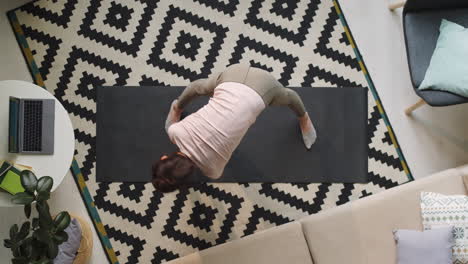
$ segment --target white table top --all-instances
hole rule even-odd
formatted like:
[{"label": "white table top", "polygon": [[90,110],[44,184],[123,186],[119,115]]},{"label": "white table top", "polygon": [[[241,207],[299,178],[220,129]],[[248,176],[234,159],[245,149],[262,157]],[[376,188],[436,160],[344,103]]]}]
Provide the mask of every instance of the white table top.
[{"label": "white table top", "polygon": [[[53,191],[59,186],[70,167],[73,158],[75,147],[75,141],[73,128],[68,113],[57,99],[46,90],[41,87],[34,84],[23,81],[8,80],[6,81],[0,81],[0,160],[9,160],[14,162],[32,167],[37,177],[46,176],[51,176],[54,180]],[[13,96],[21,98],[26,98],[55,99],[55,128],[54,155],[29,155],[8,153],[8,130],[9,108],[9,96]],[[0,192],[0,207],[10,206],[14,206],[10,201],[12,196],[4,192]]]}]

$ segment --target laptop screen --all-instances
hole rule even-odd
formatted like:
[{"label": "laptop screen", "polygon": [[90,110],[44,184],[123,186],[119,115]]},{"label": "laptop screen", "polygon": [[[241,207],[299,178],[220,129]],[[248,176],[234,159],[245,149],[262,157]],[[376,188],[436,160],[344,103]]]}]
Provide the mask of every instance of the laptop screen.
[{"label": "laptop screen", "polygon": [[20,99],[14,97],[10,97],[9,104],[9,152],[18,152],[19,150],[18,141],[19,113],[20,103]]}]

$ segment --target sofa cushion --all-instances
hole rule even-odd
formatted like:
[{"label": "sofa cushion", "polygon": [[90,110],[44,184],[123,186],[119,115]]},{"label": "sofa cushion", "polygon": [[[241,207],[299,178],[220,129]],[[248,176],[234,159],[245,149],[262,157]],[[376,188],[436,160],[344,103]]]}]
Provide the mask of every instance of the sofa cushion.
[{"label": "sofa cushion", "polygon": [[468,263],[468,197],[464,195],[446,195],[430,192],[423,192],[421,195],[421,205],[423,224],[425,229],[433,229],[449,225],[454,227],[454,232],[455,244],[453,248],[454,253],[453,255],[454,263]]},{"label": "sofa cushion", "polygon": [[461,167],[460,170],[463,176],[463,182],[465,187],[465,191],[466,189],[468,193],[468,166],[463,166],[465,167]]},{"label": "sofa cushion", "polygon": [[359,229],[356,225],[350,203],[309,216],[299,221],[303,224],[303,229],[314,263],[336,263],[359,264],[365,263],[364,257],[361,253],[363,250],[360,238]]},{"label": "sofa cushion", "polygon": [[437,90],[449,92],[468,98],[468,64],[466,63],[468,60],[468,29],[458,24],[443,19],[440,26],[440,34],[428,68],[421,84],[417,89],[424,90]]},{"label": "sofa cushion", "polygon": [[396,264],[396,248],[392,231],[396,229],[407,229],[422,230],[422,221],[420,213],[420,191],[431,191],[449,194],[466,194],[462,179],[462,171],[458,169],[452,169],[367,197],[357,201],[310,216],[301,221],[304,226],[304,232],[309,245],[314,262],[322,264],[349,263],[367,263]]},{"label": "sofa cushion", "polygon": [[239,263],[248,264],[269,264],[273,263],[304,264],[311,264],[313,263],[299,222],[293,222],[250,235],[238,240],[233,241],[195,253],[189,255],[175,260],[169,263],[176,264],[216,264],[220,263],[227,264],[235,264]]},{"label": "sofa cushion", "polygon": [[398,264],[407,264],[420,263],[429,264],[452,263],[452,248],[454,243],[453,234],[453,226],[448,227],[443,227],[432,230],[418,231],[420,230],[405,230],[403,229],[394,231],[394,235],[397,246],[397,254]]}]

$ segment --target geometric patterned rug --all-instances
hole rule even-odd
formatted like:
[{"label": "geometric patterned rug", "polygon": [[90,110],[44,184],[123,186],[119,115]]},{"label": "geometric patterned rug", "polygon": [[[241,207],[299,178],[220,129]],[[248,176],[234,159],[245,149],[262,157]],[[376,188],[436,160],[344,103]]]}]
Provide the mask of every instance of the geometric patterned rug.
[{"label": "geometric patterned rug", "polygon": [[[229,241],[385,190],[413,180],[373,84],[337,2],[330,0],[250,0],[246,1],[198,0],[182,1],[160,0],[38,0],[11,11],[8,15],[36,83],[54,94],[68,111],[75,129],[76,153],[72,171],[110,261],[114,263],[160,263]],[[95,178],[96,158],[95,154],[96,132],[96,86],[149,85],[184,85],[239,61],[269,70],[284,86],[368,87],[370,91],[368,114],[368,184],[206,184],[185,191],[163,194],[154,189],[151,184],[113,183],[98,183]]]}]

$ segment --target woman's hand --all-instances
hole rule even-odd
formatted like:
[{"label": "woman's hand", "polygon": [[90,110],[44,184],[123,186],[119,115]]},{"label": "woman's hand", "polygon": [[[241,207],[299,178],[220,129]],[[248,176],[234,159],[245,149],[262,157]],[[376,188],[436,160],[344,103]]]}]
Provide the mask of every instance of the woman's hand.
[{"label": "woman's hand", "polygon": [[303,139],[305,145],[307,149],[310,149],[316,140],[317,137],[315,128],[314,127],[307,112],[306,112],[304,116],[300,117],[299,116],[299,121]]},{"label": "woman's hand", "polygon": [[177,99],[172,102],[169,113],[166,120],[165,127],[167,133],[168,130],[171,125],[180,121],[181,115],[183,110],[178,107],[178,101]]},{"label": "woman's hand", "polygon": [[171,107],[171,108],[174,112],[174,113],[180,117],[180,116],[182,113],[183,109],[179,108],[178,101],[178,99],[176,99],[172,102]]}]

